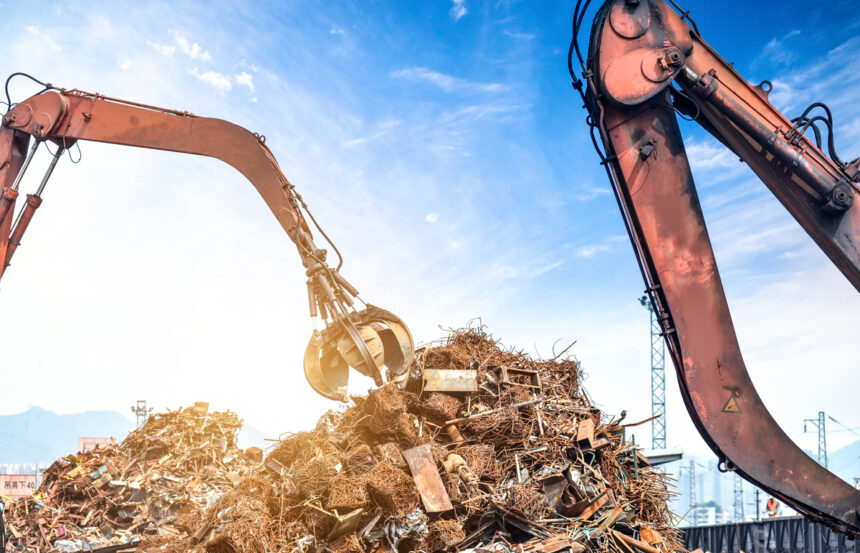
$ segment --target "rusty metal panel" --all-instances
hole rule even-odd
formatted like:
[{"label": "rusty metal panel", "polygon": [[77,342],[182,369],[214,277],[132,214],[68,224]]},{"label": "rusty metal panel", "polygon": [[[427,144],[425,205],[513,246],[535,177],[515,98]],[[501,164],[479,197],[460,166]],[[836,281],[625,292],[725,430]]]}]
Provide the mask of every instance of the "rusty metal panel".
[{"label": "rusty metal panel", "polygon": [[408,464],[426,512],[442,512],[452,510],[453,506],[440,476],[429,445],[425,444],[403,451],[402,453]]},{"label": "rusty metal panel", "polygon": [[595,426],[593,420],[589,418],[585,418],[580,421],[577,428],[576,442],[579,447],[585,449],[590,449],[593,447]]},{"label": "rusty metal panel", "polygon": [[520,553],[553,553],[565,551],[569,551],[573,553],[582,553],[586,548],[583,544],[573,541],[565,534],[558,534],[542,540],[534,539],[517,546],[516,550]]},{"label": "rusty metal panel", "polygon": [[477,377],[477,371],[473,370],[456,370],[434,369],[426,369],[423,371],[424,383],[424,390],[429,391],[452,392],[478,392]]}]

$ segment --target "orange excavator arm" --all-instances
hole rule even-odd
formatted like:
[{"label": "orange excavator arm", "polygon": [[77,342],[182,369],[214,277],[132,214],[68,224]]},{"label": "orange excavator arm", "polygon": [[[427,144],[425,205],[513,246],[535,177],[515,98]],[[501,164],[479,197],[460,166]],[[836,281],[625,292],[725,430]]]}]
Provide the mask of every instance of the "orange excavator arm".
[{"label": "orange excavator arm", "polygon": [[[4,274],[41,200],[44,187],[62,153],[80,140],[99,142],[207,156],[223,161],[236,169],[251,182],[297,248],[308,277],[309,308],[312,317],[321,317],[326,324],[324,331],[315,331],[305,355],[305,375],[314,389],[329,399],[346,400],[349,366],[374,379],[377,385],[383,384],[382,368],[386,365],[390,377],[402,374],[410,362],[413,350],[412,337],[403,322],[391,313],[370,305],[359,311],[354,306],[359,292],[339,273],[340,265],[332,268],[326,261],[327,252],[314,243],[308,220],[316,224],[299,194],[285,176],[262,137],[227,121],[110,98],[77,90],[56,89],[48,85],[43,92],[14,105],[3,117],[0,135],[0,278]],[[54,142],[57,150],[36,193],[29,196],[12,224],[21,179],[39,145],[47,141]],[[31,137],[36,139],[28,152],[27,147]]]},{"label": "orange excavator arm", "polygon": [[[797,119],[788,119],[768,101],[770,82],[753,87],[705,42],[686,13],[679,14],[661,0],[609,0],[602,5],[593,22],[587,57],[584,61],[577,37],[589,1],[578,1],[575,12],[571,54],[576,53],[582,67],[583,83],[571,68],[572,77],[585,102],[594,141],[614,189],[653,306],[660,319],[667,346],[675,366],[686,407],[700,434],[719,458],[721,470],[731,470],[810,517],[856,537],[860,536],[860,492],[815,462],[782,431],[763,404],[744,365],[675,114],[676,110],[692,118],[745,161],[846,277],[860,291],[860,208],[857,204],[858,161],[843,163],[832,146],[832,119],[825,105],[815,104]],[[817,122],[830,128],[828,155],[824,153]],[[810,115],[817,108],[825,115]]]}]

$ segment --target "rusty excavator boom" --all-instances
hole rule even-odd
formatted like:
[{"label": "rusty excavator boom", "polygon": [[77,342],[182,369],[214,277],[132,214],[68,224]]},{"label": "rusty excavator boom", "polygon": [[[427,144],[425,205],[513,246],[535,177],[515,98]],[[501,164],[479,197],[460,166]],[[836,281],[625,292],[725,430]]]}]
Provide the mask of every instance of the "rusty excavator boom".
[{"label": "rusty excavator boom", "polygon": [[[413,356],[414,342],[406,325],[392,313],[369,304],[357,310],[358,292],[340,273],[342,262],[339,251],[331,244],[341,262],[334,268],[327,263],[327,251],[315,245],[308,221],[328,240],[311,215],[301,197],[283,173],[263,137],[229,122],[107,97],[78,90],[64,90],[36,80],[45,88],[39,93],[11,107],[2,119],[0,130],[0,279],[5,274],[27,228],[40,205],[45,186],[62,154],[79,140],[92,141],[213,157],[231,165],[252,183],[296,247],[306,271],[310,314],[326,323],[322,331],[314,330],[304,356],[304,374],[314,390],[329,399],[348,401],[347,386],[350,367],[373,379],[376,385],[405,374]],[[50,142],[57,148],[35,194],[29,194],[15,217],[21,179],[40,145]]]},{"label": "rusty excavator boom", "polygon": [[[769,103],[770,82],[752,86],[707,44],[686,12],[679,13],[662,0],[607,0],[596,13],[586,54],[577,41],[590,0],[577,0],[569,58],[570,74],[587,110],[591,136],[613,188],[655,312],[658,316],[688,412],[701,435],[718,457],[720,470],[733,471],[807,516],[855,537],[860,537],[860,492],[815,462],[782,431],[763,404],[744,365],[676,117],[676,111],[697,122],[749,165],[856,289],[860,290],[860,208],[857,204],[860,161],[842,162],[834,150],[832,113],[819,102],[791,120]],[[324,331],[315,331],[305,354],[305,373],[312,388],[328,398],[346,401],[349,366],[381,383],[383,365],[389,379],[405,376],[413,354],[412,337],[398,317],[371,305],[360,311],[353,307],[358,293],[326,259],[326,252],[314,244],[308,222],[316,224],[261,137],[231,123],[42,84],[45,90],[9,108],[0,127],[0,277],[6,269],[40,201],[44,185],[61,154],[80,139],[208,156],[227,162],[251,181],[297,248],[307,273],[311,315],[327,321]],[[14,223],[13,214],[21,177],[39,145],[51,141],[58,149],[37,192],[28,196]],[[828,128],[825,154],[819,123]],[[574,54],[581,69],[574,71]]]},{"label": "rusty excavator boom", "polygon": [[[705,42],[687,12],[678,12],[662,0],[611,0],[604,2],[594,18],[586,55],[577,40],[590,1],[579,0],[575,6],[569,64],[573,84],[583,97],[593,141],[614,190],[654,311],[658,314],[668,350],[673,361],[686,407],[700,434],[718,457],[721,470],[733,471],[805,515],[851,535],[860,538],[860,492],[825,469],[793,443],[765,408],[744,365],[675,112],[695,121],[746,162],[856,289],[860,290],[860,208],[857,204],[860,159],[846,164],[835,154],[831,111],[822,103],[813,104],[797,118],[789,119],[769,102],[770,82],[752,86]],[[828,127],[827,154],[818,124]]]}]

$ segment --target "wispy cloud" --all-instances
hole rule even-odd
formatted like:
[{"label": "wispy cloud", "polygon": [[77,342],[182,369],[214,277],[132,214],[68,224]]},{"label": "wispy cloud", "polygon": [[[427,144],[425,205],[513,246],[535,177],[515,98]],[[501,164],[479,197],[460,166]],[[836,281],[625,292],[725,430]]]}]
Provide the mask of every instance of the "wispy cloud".
[{"label": "wispy cloud", "polygon": [[425,67],[416,66],[401,69],[391,73],[391,77],[405,79],[414,82],[422,82],[430,84],[439,88],[446,92],[451,93],[457,92],[486,93],[498,92],[508,89],[506,85],[499,83],[481,83],[459,78],[439,72],[431,70]]},{"label": "wispy cloud", "polygon": [[622,235],[616,235],[599,242],[586,245],[575,248],[573,253],[575,257],[586,259],[595,257],[598,253],[604,253],[612,251],[616,245],[627,240],[627,237]]},{"label": "wispy cloud", "polygon": [[231,79],[227,76],[218,72],[209,70],[210,71],[200,72],[196,67],[190,71],[191,75],[223,92],[231,90],[232,86]]},{"label": "wispy cloud", "polygon": [[255,73],[259,72],[260,68],[258,65],[252,62],[248,62],[247,60],[243,59],[239,62],[239,67],[246,68]]},{"label": "wispy cloud", "polygon": [[37,37],[47,45],[51,49],[56,52],[62,51],[62,47],[58,43],[54,41],[52,37],[47,34],[43,32],[36,26],[32,25],[28,25],[26,28],[27,32]]},{"label": "wispy cloud", "polygon": [[[449,101],[431,102],[422,102],[416,105],[416,109],[405,116],[403,126],[396,134],[398,149],[402,152],[408,149],[424,154],[431,153],[437,158],[449,160],[471,156],[481,129],[487,125],[498,126],[511,124],[528,116],[530,106],[504,97],[494,98],[482,98],[477,102],[468,102],[457,105]],[[352,140],[345,145],[350,146],[377,138],[377,132],[371,132],[368,136]]]},{"label": "wispy cloud", "polygon": [[467,15],[468,11],[466,5],[465,0],[452,0],[452,5],[449,11],[450,16],[456,21]]},{"label": "wispy cloud", "polygon": [[589,202],[599,197],[607,195],[611,193],[611,189],[608,184],[601,186],[593,186],[589,185],[581,187],[574,193],[574,197],[577,201],[584,202]]},{"label": "wispy cloud", "polygon": [[761,65],[766,63],[770,65],[789,65],[801,58],[799,52],[791,47],[797,42],[797,38],[802,32],[795,29],[784,35],[779,37],[775,37],[771,39],[753,63],[753,65]]},{"label": "wispy cloud", "polygon": [[166,45],[157,43],[147,40],[147,44],[160,54],[168,57],[172,57],[176,50],[175,46]]},{"label": "wispy cloud", "polygon": [[243,86],[248,87],[249,91],[253,92],[255,88],[252,75],[246,72],[241,72],[235,75],[236,83]]},{"label": "wispy cloud", "polygon": [[538,277],[562,266],[564,261],[552,261],[550,262],[525,262],[521,264],[514,265],[501,262],[494,263],[487,271],[487,278],[492,280],[499,279],[530,279]]},{"label": "wispy cloud", "polygon": [[535,39],[535,34],[531,33],[512,31],[508,30],[504,30],[503,33],[507,36],[513,38],[517,40],[528,41]]},{"label": "wispy cloud", "polygon": [[335,35],[344,35],[346,34],[344,29],[340,27],[336,26],[332,26],[329,31],[330,34]]},{"label": "wispy cloud", "polygon": [[745,188],[753,190],[754,199],[750,200],[741,195],[740,200],[712,203],[709,195],[705,199],[704,204],[712,209],[714,216],[708,222],[709,231],[718,261],[725,270],[745,270],[758,264],[758,273],[780,271],[780,267],[772,263],[762,263],[763,260],[770,259],[785,252],[804,248],[808,244],[806,235],[779,203],[765,191],[763,186],[751,179],[736,188],[740,193]]},{"label": "wispy cloud", "polygon": [[579,258],[590,258],[594,257],[597,253],[610,251],[611,247],[609,244],[595,244],[591,245],[585,246],[580,247],[575,250],[574,255]]},{"label": "wispy cloud", "polygon": [[349,140],[343,143],[343,146],[348,147],[352,147],[371,142],[389,134],[403,122],[398,119],[388,119],[376,123],[373,130],[365,136]]},{"label": "wispy cloud", "polygon": [[685,144],[685,148],[690,165],[693,170],[710,171],[718,170],[725,171],[734,171],[742,167],[742,165],[737,156],[728,149],[713,140],[705,141],[697,140]]},{"label": "wispy cloud", "polygon": [[184,54],[193,59],[205,62],[211,61],[211,57],[210,53],[202,48],[198,43],[189,41],[184,34],[173,30],[168,31],[173,37],[176,44]]},{"label": "wispy cloud", "polygon": [[432,224],[437,222],[439,217],[437,213],[433,212],[429,213],[424,217],[425,221]]},{"label": "wispy cloud", "polygon": [[807,53],[802,54],[808,62],[777,78],[772,79],[773,89],[769,97],[771,103],[782,110],[798,110],[815,101],[825,101],[833,110],[838,123],[851,121],[860,115],[860,107],[857,103],[855,90],[860,83],[860,74],[856,69],[857,56],[860,55],[860,37],[853,37],[827,52],[825,56],[809,57]]}]

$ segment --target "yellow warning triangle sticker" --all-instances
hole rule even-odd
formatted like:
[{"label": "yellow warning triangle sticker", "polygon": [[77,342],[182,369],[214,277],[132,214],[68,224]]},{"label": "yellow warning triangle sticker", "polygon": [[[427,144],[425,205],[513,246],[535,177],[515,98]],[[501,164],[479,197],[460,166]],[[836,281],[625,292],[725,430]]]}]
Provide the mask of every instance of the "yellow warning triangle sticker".
[{"label": "yellow warning triangle sticker", "polygon": [[731,396],[724,406],[722,410],[723,412],[732,413],[740,413],[741,411],[740,407],[735,397]]}]

